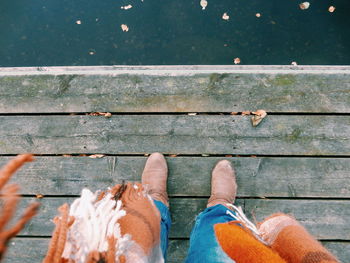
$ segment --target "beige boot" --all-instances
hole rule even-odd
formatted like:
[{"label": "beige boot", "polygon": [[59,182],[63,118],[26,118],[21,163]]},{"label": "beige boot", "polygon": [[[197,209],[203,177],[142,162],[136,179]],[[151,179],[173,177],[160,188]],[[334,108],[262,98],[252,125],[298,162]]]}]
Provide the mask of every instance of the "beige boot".
[{"label": "beige boot", "polygon": [[166,161],[163,155],[158,153],[151,154],[146,163],[142,175],[142,183],[148,191],[152,198],[159,201],[163,202],[167,206],[169,206],[168,200],[167,189],[167,181],[168,171]]},{"label": "beige boot", "polygon": [[237,186],[236,181],[235,174],[230,162],[226,160],[223,160],[218,162],[212,172],[211,187],[211,195],[208,201],[207,207],[210,207],[219,204],[226,206],[227,203],[233,203],[235,199],[237,190]]}]

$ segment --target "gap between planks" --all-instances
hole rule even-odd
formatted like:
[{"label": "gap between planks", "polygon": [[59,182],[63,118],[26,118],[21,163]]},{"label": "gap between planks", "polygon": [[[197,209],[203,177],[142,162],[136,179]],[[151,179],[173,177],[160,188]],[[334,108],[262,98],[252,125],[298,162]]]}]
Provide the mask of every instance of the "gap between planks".
[{"label": "gap between planks", "polygon": [[[203,158],[218,158],[216,157],[225,158],[339,158],[337,159],[344,158],[350,158],[350,155],[279,155],[247,154],[242,154],[236,155],[231,153],[217,154],[190,154],[168,153],[162,153],[165,157],[170,158],[186,157]],[[61,154],[33,154],[33,156],[42,157],[50,157],[81,158],[88,157],[91,155],[101,154],[105,155],[101,158],[108,157],[143,157],[147,158],[152,153],[139,153],[107,154],[99,152],[83,153],[72,153],[68,152]],[[19,153],[17,154],[0,154],[0,157],[13,157],[23,153]],[[68,157],[64,155],[70,155]]]},{"label": "gap between planks", "polygon": [[[236,112],[233,114],[230,112],[108,112],[114,115],[120,116],[127,115],[184,115],[188,115],[193,113],[197,114],[193,116],[202,115],[227,115],[246,116],[250,115],[242,115],[242,112]],[[40,113],[22,113],[20,112],[16,113],[0,113],[0,116],[82,116],[89,115],[96,112],[54,112],[44,113],[46,112]],[[304,116],[350,116],[350,113],[330,112],[267,112],[267,115],[272,115],[276,116],[280,115],[287,116],[295,116],[299,115]],[[97,117],[106,118],[102,116],[95,116]]]}]

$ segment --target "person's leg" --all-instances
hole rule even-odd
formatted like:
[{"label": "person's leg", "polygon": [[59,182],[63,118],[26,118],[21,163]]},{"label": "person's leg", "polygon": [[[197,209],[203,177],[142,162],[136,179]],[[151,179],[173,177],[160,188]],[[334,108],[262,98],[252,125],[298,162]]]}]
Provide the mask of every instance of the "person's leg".
[{"label": "person's leg", "polygon": [[167,254],[168,242],[168,238],[171,224],[171,220],[169,208],[163,203],[161,202],[162,201],[154,200],[154,202],[160,213],[161,217],[161,226],[160,241],[161,249],[163,253],[164,259],[166,259]]},{"label": "person's leg", "polygon": [[230,259],[222,249],[216,239],[214,231],[214,225],[218,223],[223,223],[231,221],[236,219],[233,216],[236,214],[220,203],[216,205],[207,208],[197,216],[195,224],[190,237],[190,245],[188,253],[186,260],[187,263],[204,262],[211,263],[230,263],[235,262]]},{"label": "person's leg", "polygon": [[161,219],[160,225],[161,229],[160,234],[160,245],[165,261],[168,244],[168,234],[170,229],[171,223],[171,219],[170,215],[167,191],[167,181],[168,171],[166,161],[163,155],[159,153],[153,153],[148,159],[145,165],[144,170],[142,174],[142,184],[148,191],[160,213]]},{"label": "person's leg", "polygon": [[186,260],[187,263],[203,262],[212,263],[218,263],[235,262],[231,259],[230,259],[222,249],[217,241],[214,230],[214,225],[218,223],[223,223],[236,220],[235,213],[227,207],[227,203],[233,203],[236,195],[237,186],[236,184],[234,172],[229,162],[224,160],[218,163],[213,170],[211,184],[211,195],[208,201],[207,208],[197,216],[195,224],[190,237],[190,246]]}]

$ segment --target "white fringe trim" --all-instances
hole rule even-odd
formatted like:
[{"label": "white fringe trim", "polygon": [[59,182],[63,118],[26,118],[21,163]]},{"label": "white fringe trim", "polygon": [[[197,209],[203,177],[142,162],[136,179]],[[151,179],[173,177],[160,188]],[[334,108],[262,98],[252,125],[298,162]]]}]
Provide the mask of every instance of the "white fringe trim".
[{"label": "white fringe trim", "polygon": [[226,205],[232,208],[236,213],[236,215],[235,215],[228,210],[227,209],[226,214],[228,214],[238,221],[251,231],[252,234],[262,243],[268,246],[268,244],[262,237],[262,235],[254,224],[247,218],[242,209],[240,206],[238,207],[232,204],[228,203]]}]

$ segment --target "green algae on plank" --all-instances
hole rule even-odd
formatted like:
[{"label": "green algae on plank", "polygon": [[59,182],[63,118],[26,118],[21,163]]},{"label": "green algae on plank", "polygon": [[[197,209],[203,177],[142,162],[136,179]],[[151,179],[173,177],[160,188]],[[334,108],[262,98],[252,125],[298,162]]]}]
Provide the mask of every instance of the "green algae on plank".
[{"label": "green algae on plank", "polygon": [[327,74],[327,71],[315,74],[285,74],[265,73],[214,73],[208,72],[185,75],[171,75],[171,73],[154,75],[148,75],[146,69],[142,74],[136,73],[119,74],[71,75],[51,75],[45,71],[45,75],[0,76],[0,113],[12,113],[89,112],[97,111],[112,112],[234,112],[261,109],[271,112],[314,112],[337,113],[350,113],[350,74]]},{"label": "green algae on plank", "polygon": [[294,84],[296,82],[296,78],[295,75],[287,74],[283,74],[285,75],[277,75],[273,78],[270,81],[271,84],[275,86],[286,86]]}]

